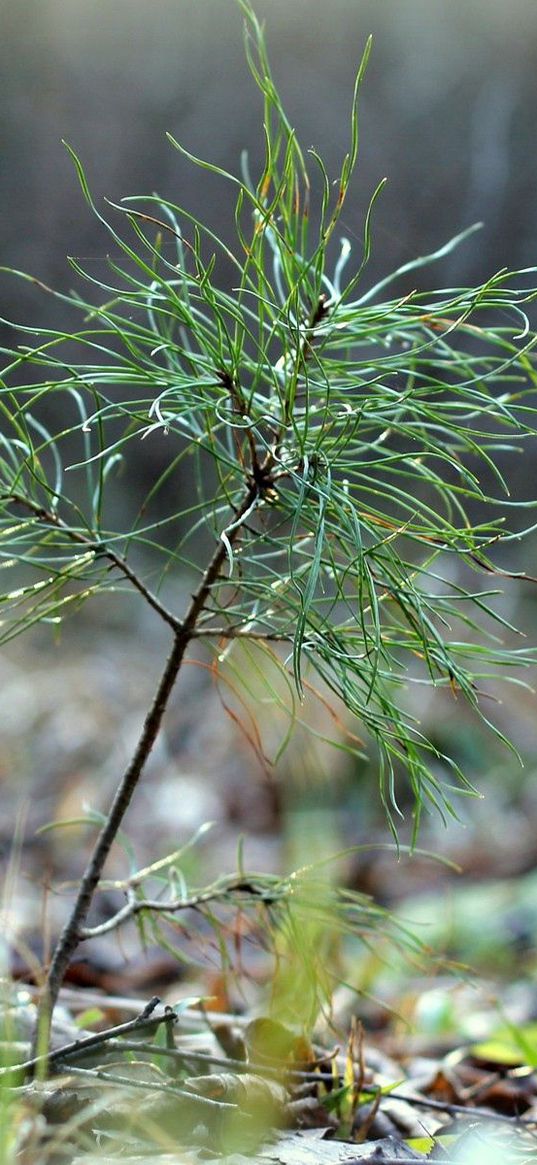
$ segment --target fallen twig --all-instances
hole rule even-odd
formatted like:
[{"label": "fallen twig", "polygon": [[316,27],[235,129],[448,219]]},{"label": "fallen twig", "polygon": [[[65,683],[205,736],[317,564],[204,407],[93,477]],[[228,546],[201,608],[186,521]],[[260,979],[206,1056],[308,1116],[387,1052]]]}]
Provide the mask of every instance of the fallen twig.
[{"label": "fallen twig", "polygon": [[529,1128],[537,1126],[537,1117],[525,1117],[515,1114],[511,1115],[503,1113],[498,1113],[491,1109],[487,1109],[434,1100],[424,1097],[409,1096],[394,1089],[388,1094],[392,1098],[405,1101],[410,1105],[432,1109],[468,1118],[481,1118],[496,1122],[511,1123]]},{"label": "fallen twig", "polygon": [[190,1106],[192,1100],[198,1108],[212,1111],[221,1110],[237,1111],[238,1106],[233,1103],[212,1099],[186,1087],[181,1088],[175,1085],[162,1082],[155,1083],[126,1077],[118,1073],[96,1068],[83,1068],[74,1066],[69,1068],[69,1074],[89,1079],[97,1079],[104,1082],[147,1092],[155,1092],[159,1094],[170,1094],[181,1099],[188,1101]]},{"label": "fallen twig", "polygon": [[161,1015],[151,1018],[153,1012],[160,1002],[160,997],[154,996],[142,1010],[136,1018],[102,1032],[93,1034],[71,1042],[52,1052],[33,1057],[21,1063],[0,1069],[0,1078],[22,1071],[27,1072],[47,1061],[49,1065],[61,1061],[67,1057],[97,1048],[124,1034],[143,1031],[151,1035],[164,1023],[175,1023],[177,1018],[175,1014],[171,1008],[166,1008]]}]

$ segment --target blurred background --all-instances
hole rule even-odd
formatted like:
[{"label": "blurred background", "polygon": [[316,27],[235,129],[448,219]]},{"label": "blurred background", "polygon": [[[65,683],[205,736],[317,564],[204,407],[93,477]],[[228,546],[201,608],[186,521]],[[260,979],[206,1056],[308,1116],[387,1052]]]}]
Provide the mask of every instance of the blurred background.
[{"label": "blurred background", "polygon": [[[372,191],[385,174],[389,182],[376,209],[368,281],[438,246],[478,219],[485,227],[431,271],[435,285],[473,284],[503,266],[526,267],[537,262],[537,5],[534,0],[467,0],[456,4],[432,0],[255,0],[256,14],[266,19],[268,45],[275,78],[303,146],[315,145],[335,178],[348,143],[348,115],[354,77],[368,34],[373,33],[374,47],[360,102],[361,150],[356,181],[343,218],[347,235],[361,239],[363,219]],[[61,290],[74,283],[65,255],[75,255],[88,271],[102,272],[109,242],[86,207],[61,139],[66,139],[82,159],[95,200],[155,192],[190,209],[222,235],[231,234],[233,191],[187,164],[165,139],[168,130],[193,152],[235,172],[246,147],[254,175],[262,158],[261,104],[244,60],[240,11],[232,0],[4,0],[0,11],[0,121],[2,137],[0,180],[1,263],[28,271]],[[0,778],[12,812],[23,789],[27,799],[25,833],[29,840],[41,821],[77,814],[84,801],[102,809],[135,737],[167,643],[151,622],[131,625],[137,617],[127,603],[121,612],[89,609],[83,629],[54,645],[46,632],[8,648],[0,664],[2,681]],[[374,795],[374,774],[348,772],[340,760],[294,748],[272,786],[235,733],[202,669],[190,668],[133,817],[141,813],[140,845],[154,857],[165,851],[170,830],[189,831],[211,816],[221,821],[204,859],[216,871],[229,862],[240,830],[254,838],[253,865],[273,869],[282,859],[283,802],[288,822],[299,804],[324,817],[334,813],[334,839],[338,842],[338,812],[348,826],[344,841],[386,837]],[[516,763],[493,749],[489,755],[461,714],[432,729],[491,794],[451,847],[481,877],[500,854],[499,874],[531,869],[536,856],[533,780],[520,783]],[[61,306],[28,285],[2,276],[0,287],[1,317],[61,327]],[[532,778],[536,750],[534,697],[524,692],[500,712],[503,726],[514,730]],[[32,879],[46,868],[79,868],[80,850],[36,840],[25,868]],[[380,863],[374,872],[357,862],[351,877],[388,901],[393,894],[393,869]],[[534,602],[510,597],[531,640],[535,625]],[[520,489],[529,497],[535,493],[534,459],[518,469]],[[432,847],[440,844],[437,823],[429,825]],[[152,774],[160,780],[158,804],[151,791]],[[184,816],[173,824],[178,803]]]},{"label": "blurred background", "polygon": [[[533,0],[468,0],[463,4],[406,0],[329,0],[258,0],[256,10],[265,20],[273,70],[302,143],[317,147],[334,176],[348,143],[348,114],[354,76],[368,33],[374,35],[374,49],[361,99],[361,158],[354,196],[346,212],[345,229],[361,236],[364,209],[379,178],[390,179],[376,214],[371,277],[434,247],[473,222],[483,220],[484,229],[444,264],[439,279],[473,281],[504,265],[525,267],[535,261],[537,246],[537,83],[537,9]],[[206,180],[168,145],[164,132],[169,131],[192,151],[230,169],[238,169],[241,149],[248,148],[254,173],[262,150],[259,97],[249,78],[243,52],[240,13],[233,0],[91,0],[4,0],[0,17],[3,64],[0,81],[2,260],[60,285],[70,284],[65,254],[99,260],[107,243],[84,206],[70,161],[60,141],[65,138],[82,158],[95,199],[155,191],[194,210],[220,228],[222,217],[230,219],[231,202],[221,182]],[[3,290],[11,318],[19,312],[12,285]]]}]

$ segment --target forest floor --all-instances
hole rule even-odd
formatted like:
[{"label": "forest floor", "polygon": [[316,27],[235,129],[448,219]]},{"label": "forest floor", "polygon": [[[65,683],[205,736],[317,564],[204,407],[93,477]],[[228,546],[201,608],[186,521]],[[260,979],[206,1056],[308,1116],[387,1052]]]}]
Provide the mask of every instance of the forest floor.
[{"label": "forest floor", "polygon": [[[441,725],[427,725],[441,748],[452,748],[484,797],[456,801],[461,821],[444,826],[435,814],[425,816],[417,852],[396,851],[379,805],[373,768],[300,733],[273,769],[264,759],[277,749],[281,726],[267,720],[256,737],[251,725],[263,721],[263,708],[243,708],[201,657],[184,674],[160,740],[125,823],[125,836],[112,854],[91,921],[98,929],[124,902],[128,876],[175,853],[174,885],[190,895],[229,876],[232,893],[218,897],[214,912],[195,907],[158,929],[148,924],[106,931],[85,944],[71,966],[55,1019],[51,1073],[45,1082],[31,1065],[6,1076],[0,1099],[3,1163],[201,1162],[207,1160],[276,1162],[286,1165],[437,1159],[443,1162],[537,1161],[537,804],[534,696],[521,690],[500,709],[500,724],[516,737],[527,767],[478,738],[460,708],[448,708]],[[82,630],[53,642],[43,633],[8,649],[1,661],[0,758],[3,895],[3,1063],[28,1061],[43,965],[62,925],[70,892],[80,877],[99,815],[105,813],[119,774],[135,743],[166,645],[150,624],[138,627],[135,639],[123,621],[85,622]],[[332,872],[369,920],[328,943],[318,927],[302,935],[307,958],[297,962],[286,930],[265,891],[316,860]],[[375,921],[367,915],[369,902],[380,909]]]}]

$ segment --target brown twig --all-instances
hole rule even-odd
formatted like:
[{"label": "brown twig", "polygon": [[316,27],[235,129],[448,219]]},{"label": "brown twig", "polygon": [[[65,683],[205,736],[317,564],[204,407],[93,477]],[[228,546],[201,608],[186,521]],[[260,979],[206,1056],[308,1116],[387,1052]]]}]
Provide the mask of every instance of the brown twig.
[{"label": "brown twig", "polygon": [[115,929],[134,916],[145,911],[161,914],[173,914],[189,909],[198,909],[206,903],[225,900],[228,894],[245,894],[251,899],[273,903],[276,895],[274,888],[270,887],[263,888],[252,883],[246,883],[243,875],[221,880],[221,883],[191,896],[164,901],[130,897],[128,902],[110,918],[95,927],[81,927],[79,931],[79,941],[101,936]]},{"label": "brown twig", "polygon": [[480,1108],[469,1105],[461,1105],[444,1101],[436,1101],[430,1098],[409,1096],[394,1089],[388,1094],[394,1099],[402,1100],[410,1105],[445,1112],[449,1115],[455,1115],[474,1119],[478,1118],[485,1119],[495,1122],[500,1122],[531,1128],[537,1127],[537,1117],[526,1117],[513,1114],[498,1113],[491,1109]]},{"label": "brown twig", "polygon": [[72,528],[53,511],[49,510],[30,499],[15,492],[0,496],[0,501],[24,507],[40,521],[61,531],[69,540],[106,559],[123,574],[156,613],[177,632],[182,624],[157,598],[154,594],[143,582],[122,556],[118,554],[104,542],[84,534],[80,531]]},{"label": "brown twig", "polygon": [[[292,1084],[300,1084],[314,1085],[322,1082],[334,1086],[334,1077],[332,1073],[318,1069],[300,1069],[278,1062],[277,1066],[252,1060],[243,1060],[188,1048],[174,1047],[162,1047],[145,1041],[117,1039],[107,1032],[101,1033],[102,1043],[114,1050],[172,1059],[181,1064],[188,1063],[208,1065],[238,1074],[254,1073],[281,1082],[283,1077]],[[55,1064],[63,1059],[60,1049],[54,1053]],[[74,1049],[64,1052],[65,1059],[75,1055]]]},{"label": "brown twig", "polygon": [[163,1082],[153,1083],[149,1081],[137,1080],[131,1077],[123,1076],[116,1072],[112,1072],[95,1068],[82,1068],[73,1066],[69,1068],[69,1073],[87,1078],[94,1078],[104,1082],[135,1090],[140,1090],[144,1092],[154,1092],[160,1095],[171,1095],[177,1098],[188,1102],[189,1108],[195,1111],[196,1107],[202,1113],[222,1111],[232,1113],[238,1112],[237,1104],[205,1097],[196,1091]]},{"label": "brown twig", "polygon": [[32,1058],[26,1061],[0,1069],[0,1078],[15,1072],[30,1071],[44,1061],[51,1065],[71,1056],[87,1052],[126,1034],[143,1032],[153,1035],[163,1023],[175,1022],[177,1018],[172,1010],[168,1008],[161,1015],[151,1018],[154,1011],[160,1002],[160,997],[154,996],[134,1019],[109,1029],[105,1032],[97,1033],[78,1039],[55,1050]]},{"label": "brown twig", "polygon": [[[231,400],[233,412],[240,418],[250,420],[250,416],[243,397],[241,388],[238,383],[226,369],[219,369],[218,378],[229,394]],[[250,457],[250,473],[253,481],[257,482],[257,478],[261,468],[259,462],[257,449],[251,428],[248,424],[245,431]],[[237,441],[237,451],[240,463],[244,466],[244,462],[240,445],[237,434],[235,434]]]},{"label": "brown twig", "polygon": [[293,635],[260,630],[249,629],[247,625],[243,627],[230,625],[229,627],[222,626],[218,627],[198,627],[193,633],[193,638],[212,637],[216,639],[241,639],[258,640],[272,642],[293,643]]}]

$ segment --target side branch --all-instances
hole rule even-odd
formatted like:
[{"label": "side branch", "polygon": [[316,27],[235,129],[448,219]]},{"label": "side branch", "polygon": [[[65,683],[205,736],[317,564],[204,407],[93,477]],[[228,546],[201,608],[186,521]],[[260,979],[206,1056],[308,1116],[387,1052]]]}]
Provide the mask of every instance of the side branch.
[{"label": "side branch", "polygon": [[[110,1040],[129,1034],[149,1036],[155,1035],[161,1025],[175,1023],[177,1018],[171,1009],[165,1008],[164,1012],[153,1018],[153,1014],[160,1001],[159,996],[153,996],[134,1019],[108,1029],[106,1036]],[[101,1046],[103,1042],[103,1033],[92,1033],[91,1035],[83,1037],[64,1045],[59,1049],[51,1052],[47,1055],[34,1057],[15,1066],[17,1071],[29,1072],[39,1066],[44,1060],[48,1060],[49,1066],[60,1061],[65,1057],[80,1055],[95,1047]],[[0,1068],[0,1080],[4,1077],[8,1077],[14,1071],[14,1065]]]},{"label": "side branch", "polygon": [[72,528],[54,512],[49,510],[21,494],[12,493],[0,497],[1,502],[10,503],[24,507],[42,522],[59,530],[63,533],[73,542],[84,547],[88,551],[92,550],[107,560],[123,574],[157,614],[176,631],[180,630],[181,622],[169,612],[132,569],[124,558],[102,541],[84,534],[80,531]]},{"label": "side branch", "polygon": [[225,902],[241,895],[250,902],[263,902],[274,905],[275,899],[283,897],[282,892],[271,885],[265,886],[239,875],[221,881],[207,889],[186,897],[181,897],[167,901],[135,898],[132,887],[129,887],[128,900],[125,905],[106,921],[94,927],[85,927],[81,929],[79,936],[80,941],[97,937],[117,929],[125,922],[140,913],[147,912],[155,914],[172,915],[190,909],[198,909],[212,902]]}]

